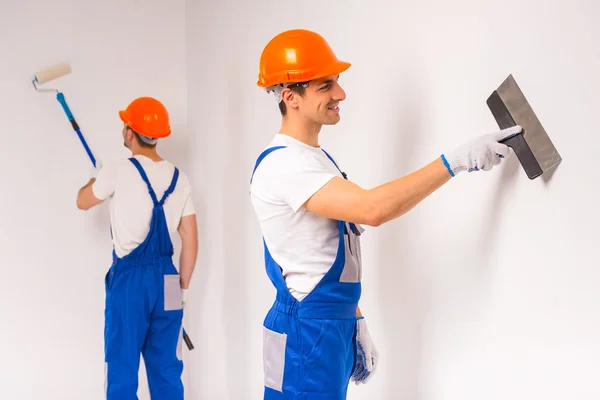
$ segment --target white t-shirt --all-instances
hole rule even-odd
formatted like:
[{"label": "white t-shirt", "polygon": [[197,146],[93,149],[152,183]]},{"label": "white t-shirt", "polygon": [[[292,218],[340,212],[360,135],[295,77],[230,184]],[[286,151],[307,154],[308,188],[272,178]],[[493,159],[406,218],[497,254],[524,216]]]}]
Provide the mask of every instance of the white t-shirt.
[{"label": "white t-shirt", "polygon": [[[98,199],[103,200],[110,198],[110,218],[112,229],[113,243],[117,257],[122,257],[128,254],[135,248],[144,241],[148,233],[153,207],[153,203],[146,184],[135,166],[127,158],[101,168],[92,187],[93,193]],[[169,195],[164,204],[164,208],[167,225],[172,241],[183,216],[195,214],[195,210],[191,194],[191,186],[186,176],[180,169],[177,183],[173,192]],[[144,155],[136,155],[135,157],[140,163],[146,174],[159,202],[171,183],[174,172],[174,165],[165,160],[156,163]]]},{"label": "white t-shirt", "polygon": [[342,175],[322,149],[313,147],[284,134],[277,134],[267,148],[275,146],[287,146],[286,148],[275,150],[264,158],[256,170],[251,185],[251,201],[260,225],[266,245],[275,262],[281,266],[283,275],[290,292],[296,299],[301,300],[309,294],[333,265],[337,254],[339,234],[336,221],[313,214],[301,206],[315,193],[334,177]]}]

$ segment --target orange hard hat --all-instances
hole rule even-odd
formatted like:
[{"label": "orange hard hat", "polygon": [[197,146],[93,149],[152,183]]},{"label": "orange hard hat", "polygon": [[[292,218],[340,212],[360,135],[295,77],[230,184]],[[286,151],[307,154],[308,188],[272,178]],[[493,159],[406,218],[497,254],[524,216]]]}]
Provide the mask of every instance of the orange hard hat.
[{"label": "orange hard hat", "polygon": [[171,130],[169,122],[169,116],[167,110],[161,102],[151,97],[141,97],[132,101],[125,110],[119,111],[119,115],[122,121],[137,133],[152,138],[165,138],[171,134]]},{"label": "orange hard hat", "polygon": [[352,64],[338,59],[324,38],[315,32],[302,29],[295,29],[283,32],[274,37],[265,47],[260,58],[260,64],[257,85],[264,88],[283,83],[303,82],[331,75],[336,75],[348,69]]}]

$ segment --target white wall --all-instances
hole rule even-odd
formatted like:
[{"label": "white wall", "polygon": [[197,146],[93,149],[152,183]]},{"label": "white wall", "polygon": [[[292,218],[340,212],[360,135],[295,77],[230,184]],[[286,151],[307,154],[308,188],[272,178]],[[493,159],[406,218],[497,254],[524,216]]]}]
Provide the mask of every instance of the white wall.
[{"label": "white wall", "polygon": [[[200,224],[201,250],[184,321],[197,349],[185,355],[187,399],[261,399],[262,389],[262,321],[275,293],[264,271],[260,233],[248,199],[248,181],[256,157],[280,126],[276,102],[255,85],[260,52],[270,38],[284,29],[303,27],[323,33],[339,56],[354,63],[340,80],[348,95],[339,125],[323,129],[322,144],[337,157],[352,180],[368,188],[410,172],[474,136],[497,128],[484,100],[509,73],[513,73],[565,161],[549,179],[527,180],[515,157],[494,172],[459,176],[401,219],[371,230],[364,237],[364,295],[361,304],[382,356],[379,372],[367,386],[351,387],[349,399],[393,399],[430,400],[499,398],[590,399],[599,397],[600,318],[596,251],[600,214],[594,184],[599,181],[593,113],[598,107],[600,54],[596,50],[600,29],[595,24],[600,7],[588,0],[570,4],[526,1],[388,2],[266,2],[135,1],[69,2],[60,3],[3,1],[0,5],[0,43],[4,56],[0,68],[4,96],[0,99],[2,195],[0,202],[0,246],[4,257],[0,285],[0,397],[15,399],[99,399],[103,397],[103,278],[111,260],[107,206],[84,214],[75,208],[76,190],[88,180],[89,161],[53,94],[37,94],[30,83],[32,72],[63,60],[70,61],[74,73],[55,82],[63,91],[96,156],[106,160],[127,155],[120,138],[121,125],[116,112],[138,95],[153,95],[163,100],[171,112],[175,134],[161,145],[162,154],[186,171],[194,186]],[[148,398],[144,378],[139,398]]]},{"label": "white wall", "polygon": [[[121,137],[122,124],[116,113],[137,96],[150,95],[161,99],[170,111],[175,134],[161,145],[162,154],[188,171],[186,116],[185,21],[185,1],[85,1],[67,0],[58,2],[3,0],[0,4],[0,33],[2,92],[0,99],[0,165],[2,189],[0,200],[0,247],[2,251],[0,290],[0,399],[92,400],[103,398],[104,384],[103,342],[104,276],[111,262],[108,206],[85,213],[75,207],[76,191],[87,182],[90,162],[54,94],[37,94],[31,84],[33,72],[67,60],[74,70],[71,74],[54,82],[63,92],[95,155],[106,160],[127,156]],[[140,399],[149,399],[144,378],[141,382]]]},{"label": "white wall", "polygon": [[203,335],[191,363],[194,377],[188,389],[194,399],[260,399],[262,394],[261,323],[275,293],[264,271],[260,232],[248,199],[248,182],[256,157],[278,129],[280,120],[275,102],[255,85],[260,53],[270,37],[289,28],[309,28],[324,34],[338,55],[354,64],[340,79],[349,97],[342,105],[342,120],[337,126],[324,128],[321,143],[337,157],[350,178],[364,187],[371,187],[408,173],[475,136],[498,128],[484,100],[512,72],[565,160],[550,179],[528,180],[515,157],[494,172],[460,175],[404,217],[364,234],[364,295],[361,304],[381,353],[380,371],[367,386],[351,387],[349,399],[554,399],[599,397],[600,322],[596,249],[600,216],[595,185],[599,180],[596,146],[600,146],[594,117],[600,103],[596,95],[600,87],[597,19],[600,7],[592,1],[560,2],[522,1],[383,1],[223,2],[189,1],[187,13],[188,129],[195,134],[194,171],[205,196],[201,230],[206,243],[192,292],[193,328]]}]

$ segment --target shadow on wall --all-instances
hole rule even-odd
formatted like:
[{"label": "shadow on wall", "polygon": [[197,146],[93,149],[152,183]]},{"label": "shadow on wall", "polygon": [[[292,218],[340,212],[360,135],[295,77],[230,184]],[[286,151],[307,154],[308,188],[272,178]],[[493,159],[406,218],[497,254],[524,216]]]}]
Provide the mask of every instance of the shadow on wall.
[{"label": "shadow on wall", "polygon": [[[422,327],[424,319],[428,290],[420,276],[419,254],[411,248],[411,239],[419,236],[415,231],[415,224],[406,223],[402,217],[381,227],[377,246],[379,275],[378,282],[381,301],[383,305],[381,319],[388,325],[384,332],[389,332],[385,357],[391,366],[378,378],[390,383],[385,387],[385,398],[404,398],[414,400],[420,399],[419,386],[419,378],[422,344]],[[412,87],[419,80],[411,79],[410,74],[403,75],[402,81],[407,86],[393,92],[402,93],[401,103],[394,107],[398,120],[393,126],[398,129],[386,137],[386,148],[390,149],[386,159],[393,161],[385,167],[394,171],[394,179],[410,172],[411,158],[418,146],[420,135],[420,106],[419,89]],[[381,331],[377,336],[385,334]]]},{"label": "shadow on wall", "polygon": [[[496,241],[498,226],[503,207],[506,202],[511,196],[520,173],[524,179],[528,179],[515,152],[511,148],[511,156],[500,165],[501,171],[501,176],[492,201],[489,206],[489,211],[485,214],[490,217],[484,219],[486,226],[482,227],[482,232],[487,232],[487,234],[481,236],[481,241],[477,248],[481,250],[481,265],[487,265],[486,261],[490,259],[493,245]],[[558,166],[555,166],[539,177],[544,184],[548,186]]]},{"label": "shadow on wall", "polygon": [[223,171],[221,186],[223,203],[221,220],[224,227],[222,241],[225,245],[223,258],[224,280],[223,304],[226,351],[227,386],[230,399],[241,399],[249,397],[248,389],[251,385],[249,372],[250,364],[247,350],[251,345],[248,341],[248,336],[244,333],[249,325],[248,316],[248,309],[245,305],[248,298],[247,256],[244,245],[247,241],[245,234],[246,216],[242,205],[248,200],[249,180],[247,166],[243,164],[243,152],[246,147],[243,120],[243,102],[238,102],[240,82],[235,78],[236,74],[230,74],[230,78],[227,82],[227,100],[229,104],[223,134],[225,138],[222,149]]},{"label": "shadow on wall", "polygon": [[[91,210],[91,227],[95,239],[99,239],[104,243],[108,242],[109,246],[103,266],[104,273],[107,272],[112,262],[112,247],[110,223],[110,213],[109,200]],[[91,129],[81,126],[82,134],[94,157],[97,163],[107,163],[105,156],[100,150],[101,146],[99,144],[101,139],[96,137]],[[81,162],[70,166],[72,169],[87,171],[91,172],[94,166],[91,160],[87,154],[83,145],[77,137],[75,132],[71,131],[73,136],[72,140],[77,142],[77,150],[82,153]],[[90,176],[86,176],[83,182],[77,184],[78,187],[74,190],[74,199],[75,201],[77,191],[83,186],[88,183]],[[122,145],[117,132],[114,138],[111,142],[111,147],[119,148],[117,146]],[[90,233],[86,231],[86,236]],[[103,278],[101,284],[104,285]]]},{"label": "shadow on wall", "polygon": [[[479,235],[481,241],[472,248],[477,249],[479,261],[472,264],[484,266],[490,265],[489,261],[492,256],[493,249],[496,242],[498,230],[504,205],[508,198],[510,198],[520,172],[524,174],[516,154],[511,150],[511,156],[499,165],[501,175],[491,202],[489,204],[487,212],[482,215],[487,216],[481,220],[484,226],[476,232],[486,232],[482,235]],[[485,271],[478,271],[482,273]]]},{"label": "shadow on wall", "polygon": [[[194,157],[192,150],[204,148],[195,144],[198,140],[202,140],[200,134],[190,129],[186,129],[181,125],[173,126],[173,133],[170,137],[159,142],[158,150],[161,156],[170,162],[186,175],[191,186],[192,194],[196,215],[198,230],[198,253],[195,267],[190,284],[190,288],[184,314],[183,326],[195,347],[192,353],[183,342],[182,347],[184,366],[182,378],[186,392],[186,397],[194,393],[192,385],[202,385],[201,378],[196,374],[192,376],[193,360],[197,353],[203,351],[202,329],[193,329],[199,326],[195,321],[204,321],[202,306],[203,302],[199,297],[206,293],[209,272],[206,267],[210,261],[207,247],[208,223],[208,212],[203,195],[202,189],[203,185],[197,183],[203,181],[202,171],[206,169],[202,162],[205,158],[202,153]],[[176,247],[173,259],[175,264],[180,268],[179,259],[181,252],[181,240],[176,232],[173,243]]]},{"label": "shadow on wall", "polygon": [[191,145],[195,140],[195,136],[186,131],[180,124],[179,126],[173,127],[173,132],[171,136],[161,141],[160,140],[157,148],[162,157],[168,160],[187,174],[188,176],[192,170],[193,164],[189,150],[195,148]]},{"label": "shadow on wall", "polygon": [[560,166],[560,164],[544,172],[541,176],[542,179],[545,185],[549,185],[550,181],[551,181],[553,176],[556,171]]},{"label": "shadow on wall", "polygon": [[[198,254],[190,285],[184,317],[183,324],[194,346],[194,350],[190,352],[186,345],[182,343],[184,366],[182,378],[186,392],[186,397],[195,394],[194,388],[203,384],[201,376],[192,373],[195,364],[193,359],[197,359],[197,353],[204,351],[203,342],[206,338],[202,338],[203,332],[202,325],[194,322],[207,320],[203,314],[203,307],[204,301],[200,298],[205,295],[209,277],[210,253],[207,246],[209,242],[207,237],[209,233],[208,218],[208,209],[204,196],[203,185],[198,183],[204,182],[206,178],[202,175],[206,168],[204,162],[206,155],[202,153],[193,155],[192,150],[204,149],[204,146],[197,145],[197,141],[202,141],[201,133],[192,129],[188,126],[187,131],[180,127],[175,129],[170,139],[177,139],[164,144],[165,149],[161,154],[186,174],[191,186],[196,215],[198,229]],[[181,248],[181,241],[178,240],[179,251]],[[179,257],[174,260],[179,266]],[[180,251],[175,255],[180,256]]]}]

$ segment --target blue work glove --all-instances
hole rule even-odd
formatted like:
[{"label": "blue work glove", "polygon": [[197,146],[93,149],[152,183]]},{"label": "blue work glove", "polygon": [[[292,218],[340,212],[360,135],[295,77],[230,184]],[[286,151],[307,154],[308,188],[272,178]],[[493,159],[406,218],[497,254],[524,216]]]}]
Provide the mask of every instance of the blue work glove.
[{"label": "blue work glove", "polygon": [[500,164],[501,159],[508,157],[510,153],[510,148],[506,145],[499,142],[522,132],[522,127],[517,125],[512,127],[478,137],[447,154],[443,154],[442,158],[451,175],[454,176],[460,172],[465,171],[470,172],[482,170],[487,171],[491,170],[494,166]]},{"label": "blue work glove", "polygon": [[351,377],[351,381],[355,382],[356,385],[367,383],[375,373],[379,356],[376,348],[372,340],[368,329],[364,317],[359,317],[357,320],[356,355],[356,363],[354,371]]}]

